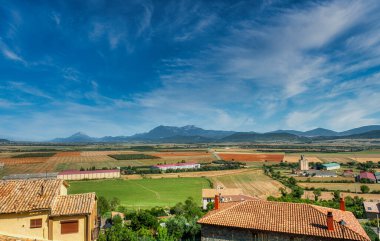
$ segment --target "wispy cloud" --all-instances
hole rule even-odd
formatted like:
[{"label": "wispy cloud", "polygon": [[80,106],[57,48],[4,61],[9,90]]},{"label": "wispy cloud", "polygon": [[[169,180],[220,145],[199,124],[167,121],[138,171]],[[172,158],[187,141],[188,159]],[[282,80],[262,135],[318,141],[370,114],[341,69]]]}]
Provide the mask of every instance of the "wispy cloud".
[{"label": "wispy cloud", "polygon": [[26,64],[26,62],[20,55],[13,51],[2,41],[1,42],[1,37],[0,40],[0,50],[4,57],[10,60],[18,62],[25,64]]}]

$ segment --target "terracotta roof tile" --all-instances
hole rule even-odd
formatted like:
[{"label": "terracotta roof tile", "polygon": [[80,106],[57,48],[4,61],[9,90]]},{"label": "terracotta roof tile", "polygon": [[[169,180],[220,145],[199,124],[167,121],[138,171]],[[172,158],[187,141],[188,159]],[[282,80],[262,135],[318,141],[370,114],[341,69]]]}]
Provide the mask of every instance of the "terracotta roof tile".
[{"label": "terracotta roof tile", "polygon": [[51,212],[51,216],[58,216],[75,215],[79,215],[88,214],[92,213],[94,206],[96,202],[96,197],[95,193],[86,193],[84,194],[78,194],[62,196],[58,196],[55,200],[53,204]]},{"label": "terracotta roof tile", "polygon": [[[275,202],[250,200],[231,205],[211,212],[199,220],[198,223],[203,224],[232,227],[283,233],[313,236],[328,238],[369,241],[370,239],[351,212],[336,210],[308,204]],[[328,231],[326,227],[327,212],[332,210],[334,218],[334,231]],[[343,226],[338,222],[344,220],[346,224]]]},{"label": "terracotta roof tile", "polygon": [[50,208],[54,199],[59,195],[60,195],[61,185],[68,185],[62,180],[41,179],[37,180],[8,180],[4,181],[0,180],[0,213],[16,213],[48,209]]}]

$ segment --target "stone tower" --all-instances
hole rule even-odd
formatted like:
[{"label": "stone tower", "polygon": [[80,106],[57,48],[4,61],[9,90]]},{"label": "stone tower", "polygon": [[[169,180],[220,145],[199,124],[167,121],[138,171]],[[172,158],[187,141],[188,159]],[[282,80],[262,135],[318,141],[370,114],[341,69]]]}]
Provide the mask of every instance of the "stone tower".
[{"label": "stone tower", "polygon": [[301,155],[301,157],[299,161],[299,166],[301,171],[305,171],[309,170],[309,161],[303,157],[305,156],[303,155]]}]

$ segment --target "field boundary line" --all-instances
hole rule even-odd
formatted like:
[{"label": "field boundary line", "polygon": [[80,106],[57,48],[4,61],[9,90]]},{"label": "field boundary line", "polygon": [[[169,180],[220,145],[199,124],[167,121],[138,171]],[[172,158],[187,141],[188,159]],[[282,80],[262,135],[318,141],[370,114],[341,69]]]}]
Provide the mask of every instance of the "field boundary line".
[{"label": "field boundary line", "polygon": [[148,188],[141,184],[137,183],[134,183],[143,188],[144,188],[144,189],[149,191],[155,194],[158,200],[159,199],[160,201],[161,197],[160,194],[157,192],[149,188]]}]

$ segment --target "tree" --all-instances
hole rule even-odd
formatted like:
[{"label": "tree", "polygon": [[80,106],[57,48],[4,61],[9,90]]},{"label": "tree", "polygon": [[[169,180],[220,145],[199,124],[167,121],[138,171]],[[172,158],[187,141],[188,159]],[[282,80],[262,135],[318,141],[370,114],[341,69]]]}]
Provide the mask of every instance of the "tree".
[{"label": "tree", "polygon": [[313,192],[315,199],[314,197],[315,201],[319,201],[318,200],[321,195],[321,190],[319,189],[315,189]]},{"label": "tree", "polygon": [[146,211],[139,211],[131,220],[131,228],[136,231],[142,229],[140,228],[156,229],[158,226],[158,222],[156,218],[157,217],[155,217]]},{"label": "tree", "polygon": [[178,240],[174,237],[169,235],[167,228],[159,227],[157,231],[157,240],[162,241],[176,241]]},{"label": "tree", "polygon": [[114,211],[114,210],[118,209],[117,208],[120,204],[120,199],[116,198],[118,197],[113,197],[109,202],[110,210]]},{"label": "tree", "polygon": [[288,178],[288,181],[289,185],[294,186],[297,184],[297,180],[293,177],[289,177],[291,178]]},{"label": "tree", "polygon": [[340,199],[340,191],[336,190],[334,191],[333,191],[332,195],[333,193],[333,200],[334,202],[338,202]]},{"label": "tree", "polygon": [[206,207],[207,209],[207,211],[209,211],[213,210],[215,206],[214,202],[208,202]]},{"label": "tree", "polygon": [[115,215],[112,220],[113,225],[122,225],[123,223],[123,219],[119,216],[121,215]]},{"label": "tree", "polygon": [[110,206],[108,200],[104,197],[103,196],[99,196],[97,204],[98,206],[98,213],[102,216],[103,216],[108,212],[110,211]]},{"label": "tree", "polygon": [[301,187],[295,186],[292,190],[292,196],[295,198],[301,198],[304,193],[304,191]]},{"label": "tree", "polygon": [[367,185],[361,185],[360,188],[361,192],[363,193],[367,193],[371,190],[370,189]]},{"label": "tree", "polygon": [[279,189],[280,193],[281,192],[282,197],[284,197],[288,195],[288,193],[286,189],[287,188],[282,187],[280,188]]}]

